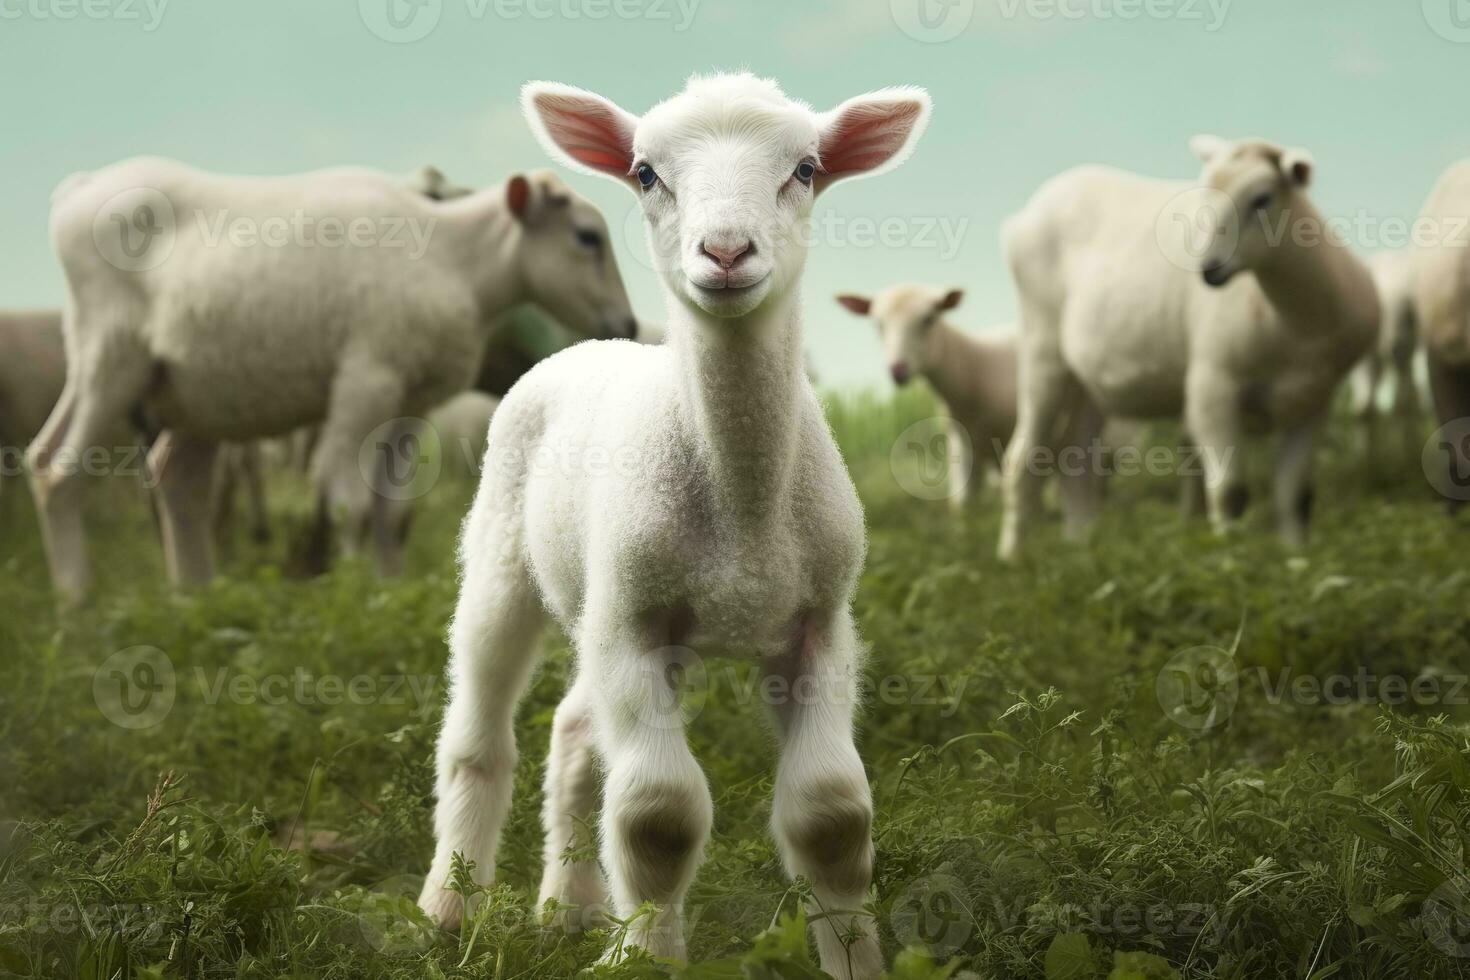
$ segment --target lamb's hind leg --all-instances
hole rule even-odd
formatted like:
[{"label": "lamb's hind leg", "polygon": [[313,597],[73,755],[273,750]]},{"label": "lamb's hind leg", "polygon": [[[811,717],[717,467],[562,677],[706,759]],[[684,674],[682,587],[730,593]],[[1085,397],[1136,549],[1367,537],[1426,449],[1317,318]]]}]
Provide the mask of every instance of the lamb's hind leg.
[{"label": "lamb's hind leg", "polygon": [[871,980],[882,973],[882,960],[871,916],[862,911],[871,881],[874,850],[871,841],[872,807],[869,784],[851,734],[856,701],[859,641],[849,609],[831,615],[812,614],[805,622],[794,651],[767,667],[785,682],[767,689],[783,692],[773,705],[781,744],[771,824],[788,872],[810,879],[817,907],[810,912],[822,969],[839,980]]},{"label": "lamb's hind leg", "polygon": [[[676,688],[681,653],[669,644],[668,623],[637,622],[635,615],[613,613],[606,602],[593,600],[578,631],[579,668],[596,679],[593,702],[594,731],[607,766],[602,827],[602,855],[617,916],[632,921],[620,943],[643,948],[653,955],[686,959],[682,917],[684,900],[699,865],[712,824],[712,801],[704,775],[686,744]],[[643,903],[652,903],[653,914],[636,915]],[[609,959],[617,959],[618,946],[609,951]]]},{"label": "lamb's hind leg", "polygon": [[145,350],[120,342],[103,349],[82,349],[76,364],[69,365],[70,372],[62,395],[41,431],[27,451],[28,469],[55,591],[63,604],[75,604],[85,598],[91,579],[82,518],[82,492],[88,454],[108,432],[114,431],[146,391],[154,368]]},{"label": "lamb's hind leg", "polygon": [[521,550],[518,516],[505,500],[494,500],[483,486],[464,531],[466,563],[461,592],[449,634],[451,695],[439,739],[436,762],[435,855],[418,903],[431,918],[446,928],[458,928],[463,911],[460,895],[449,888],[454,853],[474,863],[477,883],[492,882],[497,845],[510,805],[517,751],[513,727],[514,709],[531,676],[537,637],[544,615]]},{"label": "lamb's hind leg", "polygon": [[554,717],[544,785],[543,825],[545,831],[544,868],[538,906],[552,900],[573,910],[559,919],[568,931],[577,932],[605,924],[606,886],[597,859],[574,859],[567,853],[585,844],[586,829],[595,812],[598,795],[598,783],[592,734],[595,680],[582,673],[558,707]]}]

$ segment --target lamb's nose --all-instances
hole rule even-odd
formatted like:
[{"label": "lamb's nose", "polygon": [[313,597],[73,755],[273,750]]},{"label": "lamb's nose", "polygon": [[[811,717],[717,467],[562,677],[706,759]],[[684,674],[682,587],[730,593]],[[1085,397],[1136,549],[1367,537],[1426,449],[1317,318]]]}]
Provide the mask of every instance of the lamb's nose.
[{"label": "lamb's nose", "polygon": [[725,241],[718,242],[707,240],[702,245],[704,253],[720,264],[724,269],[728,270],[732,268],[745,257],[753,252],[753,245],[749,239],[736,243]]}]

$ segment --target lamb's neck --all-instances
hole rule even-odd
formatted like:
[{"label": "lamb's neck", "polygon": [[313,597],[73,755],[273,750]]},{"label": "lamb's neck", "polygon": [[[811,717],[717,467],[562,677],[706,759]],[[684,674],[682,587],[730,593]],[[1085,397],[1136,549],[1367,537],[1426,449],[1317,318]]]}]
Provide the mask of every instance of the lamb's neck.
[{"label": "lamb's neck", "polygon": [[1346,245],[1330,232],[1320,214],[1304,195],[1297,194],[1291,207],[1289,228],[1311,228],[1319,234],[1307,240],[1299,240],[1290,233],[1273,249],[1270,259],[1255,271],[1256,277],[1266,297],[1283,322],[1296,329],[1313,332],[1337,330],[1360,319],[1364,300],[1362,287],[1366,284],[1371,298],[1371,286],[1364,268],[1358,276],[1357,262]]},{"label": "lamb's neck", "polygon": [[719,507],[734,514],[760,520],[778,510],[791,485],[802,418],[805,385],[798,297],[789,295],[773,299],[749,316],[737,319],[717,319],[699,313],[676,301],[670,304],[668,342],[677,361],[681,401],[699,452],[712,479],[712,493]]},{"label": "lamb's neck", "polygon": [[941,319],[929,327],[926,343],[927,362],[924,376],[936,393],[945,404],[953,406],[966,400],[975,380],[972,376],[970,352],[966,349],[968,341],[959,329]]}]

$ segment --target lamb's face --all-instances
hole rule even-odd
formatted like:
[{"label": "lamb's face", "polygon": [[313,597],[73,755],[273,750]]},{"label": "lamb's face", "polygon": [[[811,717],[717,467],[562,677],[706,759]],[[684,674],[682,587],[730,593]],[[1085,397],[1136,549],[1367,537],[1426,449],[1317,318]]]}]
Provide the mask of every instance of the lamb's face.
[{"label": "lamb's face", "polygon": [[841,178],[876,173],[897,165],[908,153],[927,122],[930,100],[920,89],[887,89],[853,99],[824,114],[784,96],[774,83],[743,74],[691,79],[685,91],[638,118],[592,92],[552,83],[530,83],[522,93],[528,120],[549,151],[571,166],[620,180],[639,196],[659,270],[668,288],[685,304],[713,317],[736,318],[752,312],[793,287],[803,267],[808,242],[807,227],[814,196]]},{"label": "lamb's face", "polygon": [[877,326],[891,376],[897,385],[906,385],[915,374],[925,374],[931,370],[930,333],[944,313],[957,307],[964,295],[958,290],[943,290],[927,286],[903,285],[883,291],[870,300],[862,296],[846,294],[837,297],[839,303],[852,312],[872,319]]},{"label": "lamb's face", "polygon": [[657,266],[668,287],[683,301],[717,317],[742,316],[759,307],[771,294],[783,292],[798,280],[805,261],[818,158],[819,132],[815,115],[774,93],[748,92],[737,88],[688,92],[655,108],[640,121],[634,139],[634,174]]},{"label": "lamb's face", "polygon": [[1262,140],[1230,142],[1211,137],[1195,137],[1191,146],[1204,162],[1201,184],[1215,192],[1222,206],[1208,209],[1203,215],[1207,244],[1202,265],[1203,278],[1208,285],[1220,288],[1241,272],[1257,269],[1271,257],[1274,246],[1286,240],[1290,233],[1291,211],[1297,192],[1309,184],[1313,167],[1310,156],[1301,150],[1289,150]]},{"label": "lamb's face", "polygon": [[542,171],[512,178],[507,185],[507,205],[521,226],[522,237],[518,257],[531,298],[566,326],[589,337],[632,338],[636,333],[636,323],[612,249],[607,225],[600,211],[550,172]]}]

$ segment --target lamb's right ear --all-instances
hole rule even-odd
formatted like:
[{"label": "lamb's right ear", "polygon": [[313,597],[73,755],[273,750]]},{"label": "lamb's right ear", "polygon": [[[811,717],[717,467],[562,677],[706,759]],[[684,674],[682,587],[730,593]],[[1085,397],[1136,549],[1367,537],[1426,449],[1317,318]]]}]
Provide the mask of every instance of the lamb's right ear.
[{"label": "lamb's right ear", "polygon": [[516,174],[510,178],[506,186],[506,203],[509,210],[516,219],[523,223],[527,220],[531,202],[532,190],[529,180],[524,175]]},{"label": "lamb's right ear", "polygon": [[871,309],[871,299],[851,294],[841,294],[836,297],[837,302],[854,314],[861,316],[867,316]]},{"label": "lamb's right ear", "polygon": [[963,298],[963,291],[958,289],[953,289],[948,292],[939,303],[937,309],[940,311],[949,311],[953,310],[959,306]]},{"label": "lamb's right ear", "polygon": [[558,83],[537,81],[526,84],[521,91],[523,112],[534,135],[551,156],[570,168],[581,172],[608,176],[632,184],[633,139],[638,119],[609,100],[586,90]]}]

